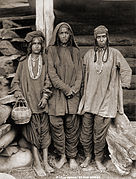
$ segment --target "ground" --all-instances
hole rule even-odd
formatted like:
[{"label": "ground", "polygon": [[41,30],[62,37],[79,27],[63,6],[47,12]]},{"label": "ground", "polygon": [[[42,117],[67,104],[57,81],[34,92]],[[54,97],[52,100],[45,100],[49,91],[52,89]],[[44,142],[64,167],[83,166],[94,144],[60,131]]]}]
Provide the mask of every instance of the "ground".
[{"label": "ground", "polygon": [[[87,172],[82,170],[80,166],[77,170],[71,170],[69,167],[68,163],[67,163],[60,169],[55,169],[55,173],[51,174],[47,174],[47,176],[42,178],[49,179],[131,179],[133,178],[129,175],[130,176],[120,176],[120,175],[110,171],[108,171],[104,173],[100,173],[97,169],[95,163],[96,162],[92,162],[93,171],[87,171]],[[17,179],[36,179],[38,178],[35,173],[33,169],[32,170],[32,166],[27,166],[29,167],[24,167],[16,169],[12,169],[11,171],[7,171],[6,173],[10,174],[16,178]],[[54,155],[49,155],[49,161],[52,166],[54,166],[55,157],[57,157]],[[77,160],[78,164],[80,165],[84,159],[83,155],[79,154],[78,153]],[[114,165],[110,164],[109,170],[113,170],[113,166]],[[108,162],[111,163],[110,159],[109,158]]]}]

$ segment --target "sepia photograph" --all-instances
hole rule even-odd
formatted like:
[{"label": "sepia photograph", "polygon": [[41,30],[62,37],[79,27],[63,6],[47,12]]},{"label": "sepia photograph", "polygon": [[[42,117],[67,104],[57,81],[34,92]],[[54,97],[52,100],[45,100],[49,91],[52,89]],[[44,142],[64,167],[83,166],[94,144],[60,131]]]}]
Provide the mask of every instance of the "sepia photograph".
[{"label": "sepia photograph", "polygon": [[0,0],[0,179],[136,179],[136,0],[4,0]]}]

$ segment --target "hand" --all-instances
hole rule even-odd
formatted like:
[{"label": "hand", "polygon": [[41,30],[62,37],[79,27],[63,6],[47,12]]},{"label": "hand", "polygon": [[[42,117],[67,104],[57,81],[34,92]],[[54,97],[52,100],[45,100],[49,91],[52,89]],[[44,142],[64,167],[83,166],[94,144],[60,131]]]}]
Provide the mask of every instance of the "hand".
[{"label": "hand", "polygon": [[124,89],[128,89],[130,88],[124,87],[121,88]]},{"label": "hand", "polygon": [[72,98],[75,94],[75,91],[71,88],[68,94],[67,95],[68,99]]},{"label": "hand", "polygon": [[14,96],[16,98],[24,98],[21,92],[19,91],[15,91]]},{"label": "hand", "polygon": [[44,108],[47,104],[47,99],[44,97],[43,96],[38,105],[39,108]]}]

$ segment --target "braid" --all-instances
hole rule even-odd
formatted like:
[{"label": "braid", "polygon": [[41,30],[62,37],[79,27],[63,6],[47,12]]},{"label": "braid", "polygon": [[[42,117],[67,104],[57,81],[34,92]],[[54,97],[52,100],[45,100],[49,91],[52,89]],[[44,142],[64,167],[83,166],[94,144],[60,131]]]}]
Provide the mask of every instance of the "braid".
[{"label": "braid", "polygon": [[[44,47],[44,41],[41,41],[41,48],[42,62],[43,66],[45,64],[44,59],[45,47],[44,49],[45,45]],[[30,41],[27,45],[27,56],[26,54],[27,58],[32,52],[32,47],[33,43],[31,42]],[[42,36],[41,38],[43,39]]]},{"label": "braid", "polygon": [[[102,59],[103,62],[106,63],[108,59],[109,55],[109,39],[107,36],[106,46]],[[98,49],[98,44],[96,39],[95,38],[94,50],[95,54],[94,55],[94,62],[98,61],[97,60],[97,56],[96,53]],[[106,51],[107,49],[107,57],[105,61],[103,58]]]}]

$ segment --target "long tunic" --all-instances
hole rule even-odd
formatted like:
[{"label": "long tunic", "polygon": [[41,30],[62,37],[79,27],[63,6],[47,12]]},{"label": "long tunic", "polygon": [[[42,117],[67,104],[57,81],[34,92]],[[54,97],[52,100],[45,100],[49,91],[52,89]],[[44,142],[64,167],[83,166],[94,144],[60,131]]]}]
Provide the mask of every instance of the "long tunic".
[{"label": "long tunic", "polygon": [[[80,56],[78,48],[74,47],[70,47],[72,48],[72,57],[71,55],[69,47],[63,47],[51,46],[49,47],[48,56],[48,68],[49,76],[53,86],[53,93],[50,99],[49,100],[49,115],[60,116],[58,115],[72,114],[76,114],[77,112],[78,107],[80,98],[80,92],[79,94],[82,78],[82,72]],[[71,99],[69,99],[65,96],[69,93],[71,87],[76,93]]]},{"label": "long tunic", "polygon": [[[84,59],[84,65],[86,66],[86,70],[84,82],[84,92],[80,103],[78,113],[83,115],[86,111],[87,112],[99,115],[103,117],[107,117],[114,118],[118,110],[121,113],[123,113],[123,102],[122,91],[122,87],[130,87],[131,77],[132,71],[129,66],[128,64],[120,52],[116,49],[110,47],[109,50],[109,56],[107,62],[103,63],[102,71],[99,74],[97,71],[101,70],[101,64],[99,67],[99,63],[94,62],[94,51],[95,50],[91,49],[85,54]],[[104,60],[106,58],[107,52],[106,52],[104,56]]]},{"label": "long tunic", "polygon": [[[26,59],[20,62],[19,63],[16,73],[11,85],[13,90],[17,90],[21,91],[29,106],[33,114],[34,113],[41,113],[45,111],[48,112],[48,106],[46,105],[45,109],[42,109],[38,108],[38,105],[42,96],[42,92],[47,89],[50,88],[50,85],[48,81],[47,70],[47,64],[46,60],[45,63],[42,67],[42,71],[40,77],[37,79],[32,79],[30,76],[29,70],[28,67],[28,60],[26,57]],[[37,73],[35,69],[33,72],[35,74]]]},{"label": "long tunic", "polygon": [[[48,112],[48,108],[47,104],[44,109],[38,108],[38,105],[42,96],[42,92],[47,93],[45,92],[51,93],[50,89],[51,85],[47,74],[47,59],[45,56],[45,63],[42,67],[41,75],[37,79],[33,79],[30,77],[30,73],[28,67],[28,58],[27,58],[20,62],[19,63],[16,73],[11,85],[12,89],[11,88],[11,92],[17,91],[16,90],[21,92],[26,100],[32,112],[32,115],[30,120],[29,123],[22,125],[22,132],[26,140],[37,147],[38,149],[42,149],[46,148],[50,145],[51,139],[51,137],[49,131],[48,115],[44,112]],[[36,76],[38,69],[38,60],[35,65],[36,66],[32,68],[34,76]]]}]

